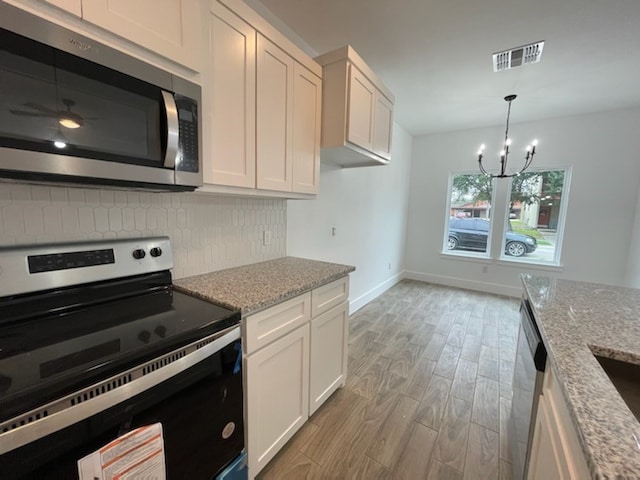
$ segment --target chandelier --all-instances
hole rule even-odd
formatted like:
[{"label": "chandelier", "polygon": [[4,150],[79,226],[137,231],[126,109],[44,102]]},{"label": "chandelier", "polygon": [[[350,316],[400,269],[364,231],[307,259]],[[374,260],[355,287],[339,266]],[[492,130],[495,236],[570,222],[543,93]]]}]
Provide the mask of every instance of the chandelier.
[{"label": "chandelier", "polygon": [[526,146],[525,162],[523,168],[516,173],[506,175],[508,156],[510,152],[510,147],[512,142],[508,135],[509,129],[509,123],[511,107],[511,102],[516,99],[517,95],[512,94],[504,97],[504,100],[508,102],[508,106],[504,144],[503,148],[500,152],[500,174],[496,175],[486,171],[482,163],[484,156],[485,145],[482,144],[478,152],[478,161],[480,171],[486,176],[494,178],[508,178],[518,176],[524,172],[530,165],[536,152],[537,140],[533,140],[531,144]]}]

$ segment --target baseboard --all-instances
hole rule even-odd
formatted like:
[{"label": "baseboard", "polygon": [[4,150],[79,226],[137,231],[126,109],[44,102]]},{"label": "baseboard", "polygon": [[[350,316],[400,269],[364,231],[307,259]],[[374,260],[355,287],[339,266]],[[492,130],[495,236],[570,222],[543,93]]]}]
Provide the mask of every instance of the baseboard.
[{"label": "baseboard", "polygon": [[350,301],[349,308],[349,314],[352,314],[383,293],[405,278],[404,271],[402,271],[394,275],[380,284],[359,297]]},{"label": "baseboard", "polygon": [[520,297],[522,293],[522,287],[515,287],[492,283],[469,280],[452,277],[424,273],[412,271],[404,271],[404,278],[437,284],[460,288],[513,297]]}]

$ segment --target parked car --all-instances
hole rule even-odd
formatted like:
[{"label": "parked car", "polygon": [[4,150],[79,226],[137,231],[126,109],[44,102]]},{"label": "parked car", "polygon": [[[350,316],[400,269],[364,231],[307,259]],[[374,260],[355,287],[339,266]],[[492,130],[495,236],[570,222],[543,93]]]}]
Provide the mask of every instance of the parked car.
[{"label": "parked car", "polygon": [[[449,221],[448,244],[448,250],[458,249],[486,251],[489,231],[489,220],[481,218],[455,218],[451,217]],[[506,233],[505,254],[512,256],[519,257],[535,251],[537,247],[537,242],[535,238],[529,235],[521,234],[512,231],[510,224]]]}]

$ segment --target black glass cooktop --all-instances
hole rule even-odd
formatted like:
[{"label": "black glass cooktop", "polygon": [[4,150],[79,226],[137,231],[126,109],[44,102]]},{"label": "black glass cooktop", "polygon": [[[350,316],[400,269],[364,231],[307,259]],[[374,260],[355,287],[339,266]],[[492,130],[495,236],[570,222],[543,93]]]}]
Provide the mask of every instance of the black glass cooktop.
[{"label": "black glass cooktop", "polygon": [[[0,326],[0,422],[55,399],[193,342],[240,322],[239,313],[175,291],[171,285],[158,285],[142,293],[135,291],[135,284],[121,286],[114,290],[99,284],[95,295],[86,288],[80,291],[49,292],[38,299],[19,299],[8,302],[0,315],[4,321]],[[114,295],[104,295],[112,290]]]}]

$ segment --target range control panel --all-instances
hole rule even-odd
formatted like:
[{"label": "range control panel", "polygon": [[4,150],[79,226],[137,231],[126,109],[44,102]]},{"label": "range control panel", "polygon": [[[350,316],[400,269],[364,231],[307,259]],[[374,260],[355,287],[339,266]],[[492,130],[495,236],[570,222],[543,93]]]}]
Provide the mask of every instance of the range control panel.
[{"label": "range control panel", "polygon": [[96,250],[76,252],[28,256],[28,265],[30,273],[35,273],[60,270],[115,263],[114,249],[102,249]]},{"label": "range control panel", "polygon": [[37,245],[0,248],[0,297],[118,278],[173,269],[173,263],[171,246],[169,237],[138,238]]}]

